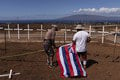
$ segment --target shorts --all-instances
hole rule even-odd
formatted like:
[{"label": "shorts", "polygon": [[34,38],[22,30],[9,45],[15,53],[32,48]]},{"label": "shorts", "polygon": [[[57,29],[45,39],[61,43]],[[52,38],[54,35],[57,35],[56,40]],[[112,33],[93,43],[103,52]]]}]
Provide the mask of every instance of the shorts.
[{"label": "shorts", "polygon": [[48,56],[52,57],[53,55],[54,57],[54,50],[52,45],[52,41],[48,39],[49,40],[44,40],[44,49]]},{"label": "shorts", "polygon": [[80,54],[81,55],[83,56],[87,54],[87,51],[83,52],[77,52],[77,53],[80,58]]}]

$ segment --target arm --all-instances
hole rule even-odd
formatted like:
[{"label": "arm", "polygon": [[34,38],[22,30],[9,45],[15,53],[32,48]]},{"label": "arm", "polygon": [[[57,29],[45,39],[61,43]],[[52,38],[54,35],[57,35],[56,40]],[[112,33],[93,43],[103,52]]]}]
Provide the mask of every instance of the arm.
[{"label": "arm", "polygon": [[91,41],[90,34],[87,33],[87,43],[89,43]]},{"label": "arm", "polygon": [[76,45],[76,41],[73,40],[72,43],[74,45]]},{"label": "arm", "polygon": [[87,39],[88,44],[91,40],[91,38],[89,36]]}]

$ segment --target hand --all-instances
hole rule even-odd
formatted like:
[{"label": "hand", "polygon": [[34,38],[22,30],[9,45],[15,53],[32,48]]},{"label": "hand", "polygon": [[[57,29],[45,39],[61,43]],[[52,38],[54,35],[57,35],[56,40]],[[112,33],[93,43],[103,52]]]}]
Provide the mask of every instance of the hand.
[{"label": "hand", "polygon": [[54,46],[55,49],[59,48],[59,46]]}]

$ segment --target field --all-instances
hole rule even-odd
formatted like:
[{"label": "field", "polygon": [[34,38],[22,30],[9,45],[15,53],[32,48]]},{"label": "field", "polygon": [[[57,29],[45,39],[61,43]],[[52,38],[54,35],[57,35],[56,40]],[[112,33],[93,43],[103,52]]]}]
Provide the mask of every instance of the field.
[{"label": "field", "polygon": [[[13,71],[13,73],[20,73],[20,75],[14,75],[11,80],[120,80],[120,56],[120,46],[117,42],[117,44],[113,44],[114,37],[115,36],[111,34],[108,36],[106,36],[103,45],[101,42],[101,33],[98,33],[97,31],[102,31],[102,27],[95,27],[91,30],[96,30],[96,31],[96,33],[92,33],[92,40],[89,44],[88,42],[88,58],[87,69],[88,77],[86,78],[64,78],[64,79],[60,77],[60,70],[56,60],[56,55],[54,58],[54,66],[52,69],[47,66],[46,63],[46,55],[44,51],[43,50],[43,43],[42,43],[45,32],[43,30],[43,37],[41,37],[40,32],[41,31],[30,31],[30,39],[28,40],[27,36],[27,31],[20,31],[20,39],[17,38],[18,34],[17,35],[17,31],[11,31],[11,39],[8,38],[8,34],[3,31],[0,31],[0,75],[4,74],[8,74],[11,68]],[[59,31],[57,32],[57,36],[56,40],[59,42],[56,42],[57,46],[61,46],[62,45],[66,43],[60,43],[60,41],[66,42],[65,41],[65,32],[63,31]],[[68,33],[67,31],[67,37],[66,39],[67,41],[71,41],[74,33],[69,31]],[[30,26],[35,29],[37,28],[41,29],[39,24],[33,25],[32,23]],[[114,31],[115,31],[115,25],[114,28],[108,28],[104,30],[110,32],[111,30]],[[0,80],[8,80],[8,77],[0,77]],[[66,25],[71,29],[73,29],[74,28],[70,25]],[[120,41],[120,37],[118,35],[117,40],[118,42]],[[11,28],[16,28],[16,26],[14,25],[9,25],[13,27]],[[64,28],[64,25],[60,24],[58,25],[63,27],[60,28]],[[22,28],[26,28],[26,25],[21,25],[19,25],[24,27]],[[49,28],[50,23],[49,25],[44,25]],[[3,26],[7,28],[7,25],[3,25]],[[39,27],[35,27],[35,26],[39,26]],[[47,29],[45,28],[43,27],[43,29]],[[88,27],[87,31],[89,29]]]},{"label": "field", "polygon": [[[7,42],[7,47],[6,54],[4,54],[4,51],[3,46],[1,46],[1,54],[2,53],[0,59],[0,74],[4,74],[9,73],[9,70],[12,69],[13,69],[13,72],[19,72],[22,74],[14,76],[13,76],[11,80],[63,80],[61,77],[60,76],[60,71],[59,66],[58,66],[56,61],[56,57],[55,56],[54,62],[54,66],[51,70],[46,64],[46,55],[44,51],[41,50],[43,50],[42,43],[35,42],[27,43]],[[120,51],[119,46],[112,45],[106,44],[99,44],[99,42],[94,43],[92,42],[88,44],[88,60],[87,71],[88,75],[87,79],[81,78],[65,78],[64,80],[118,80],[120,79],[120,67],[119,69],[120,63],[120,57],[119,59],[120,53],[119,55]],[[0,80],[8,80],[8,77],[2,77],[4,78],[0,78]],[[0,45],[3,45],[5,44],[1,43]],[[57,45],[61,45],[63,44],[59,44]],[[3,54],[2,52],[3,51]],[[13,56],[14,55],[16,56]],[[4,57],[5,56],[7,57]]]}]

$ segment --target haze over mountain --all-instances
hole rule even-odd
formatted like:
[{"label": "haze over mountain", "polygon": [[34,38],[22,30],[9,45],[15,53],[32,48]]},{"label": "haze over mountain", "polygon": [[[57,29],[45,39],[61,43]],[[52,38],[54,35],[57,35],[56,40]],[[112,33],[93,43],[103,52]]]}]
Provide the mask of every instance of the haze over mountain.
[{"label": "haze over mountain", "polygon": [[57,20],[61,20],[62,22],[62,20],[67,21],[120,21],[120,17],[118,16],[105,16],[95,15],[81,14],[75,14],[77,15],[73,15],[60,18]]}]

